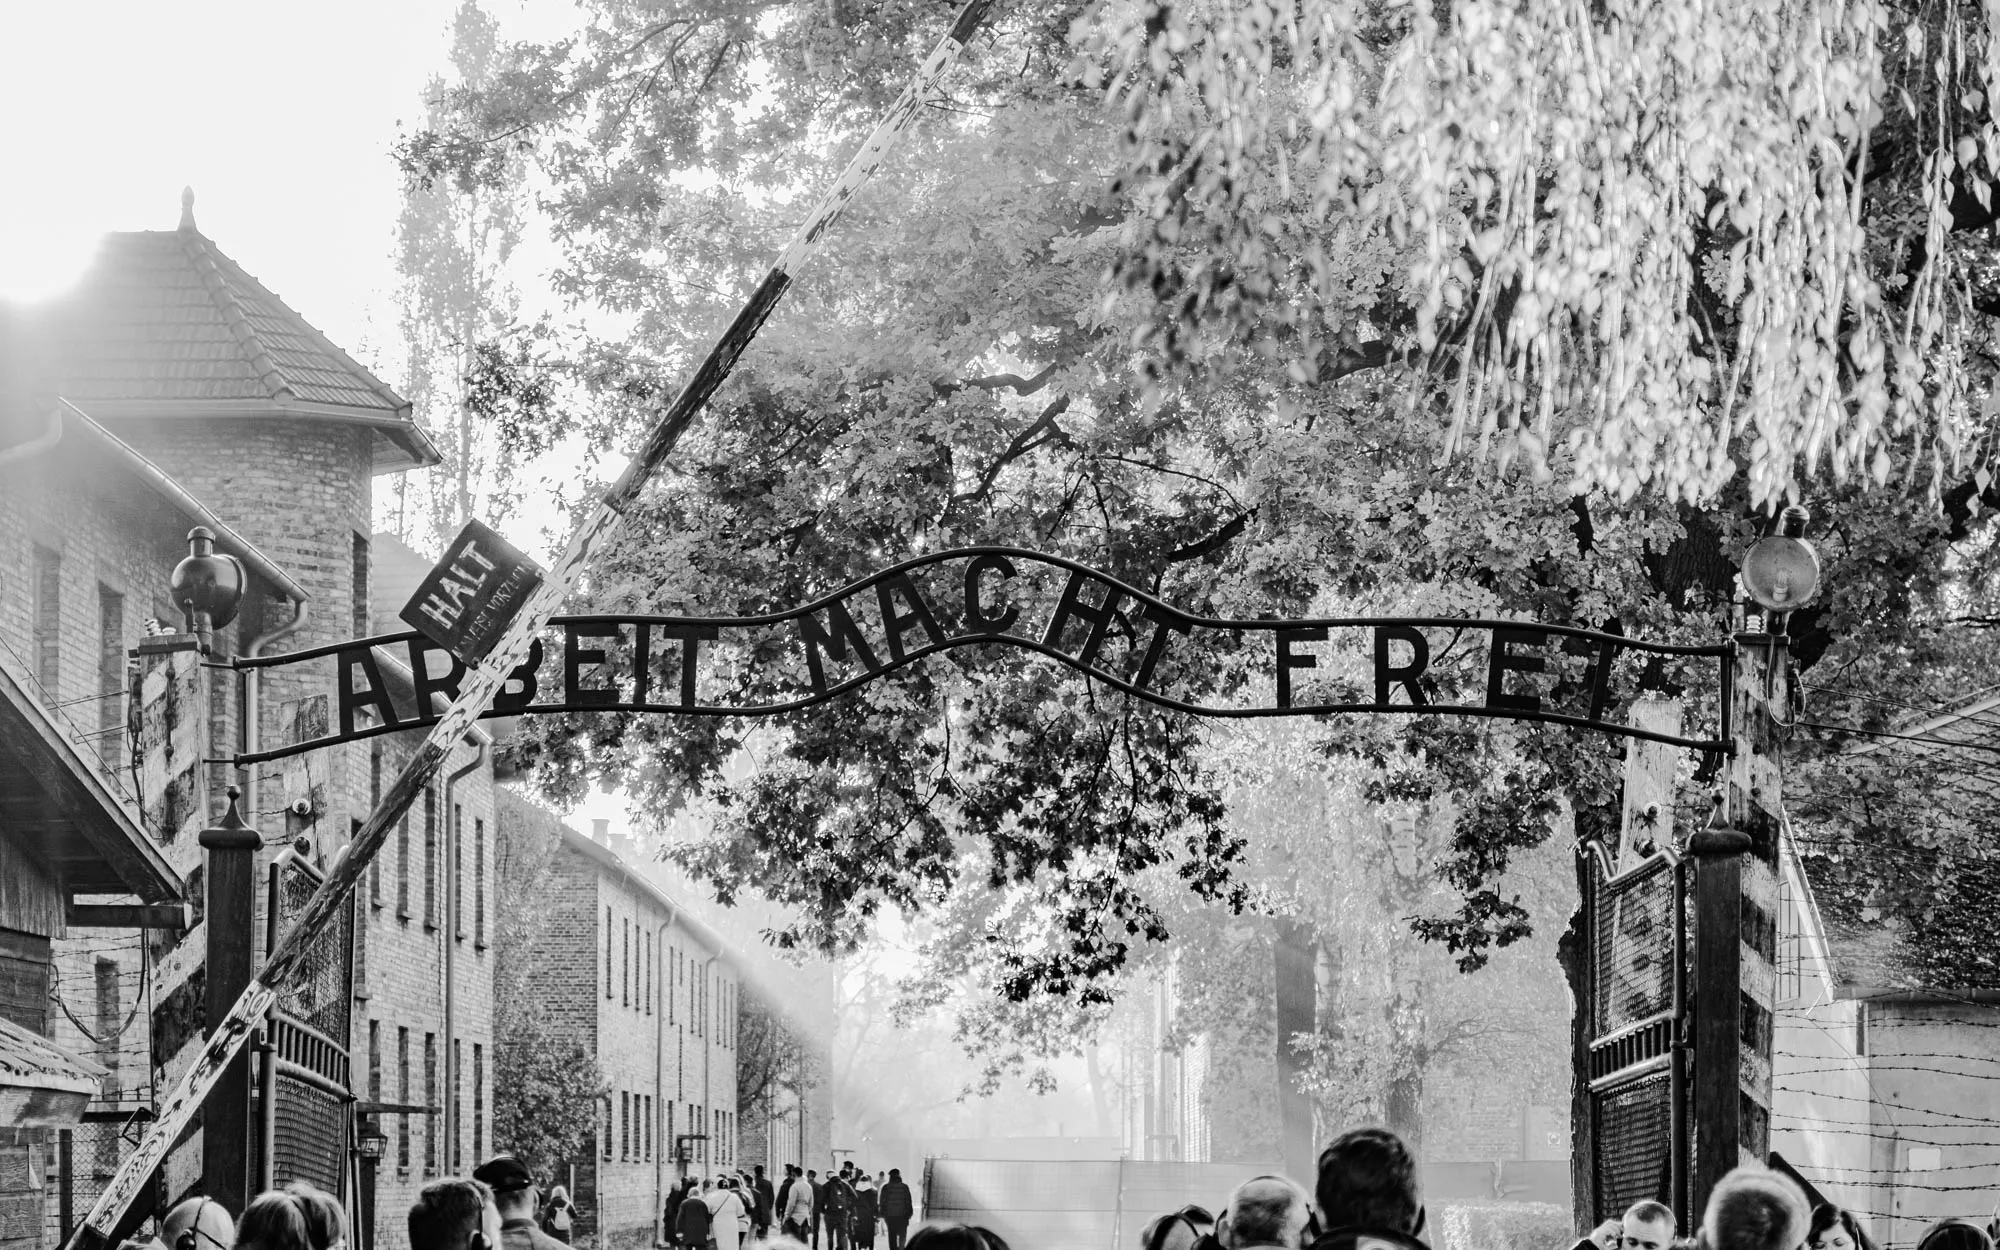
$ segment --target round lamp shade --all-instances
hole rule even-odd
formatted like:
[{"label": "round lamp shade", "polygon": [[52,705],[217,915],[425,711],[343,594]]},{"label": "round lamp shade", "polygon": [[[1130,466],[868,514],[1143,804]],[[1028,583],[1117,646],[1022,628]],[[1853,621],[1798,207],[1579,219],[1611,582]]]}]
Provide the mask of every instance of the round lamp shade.
[{"label": "round lamp shade", "polygon": [[1758,540],[1745,555],[1741,575],[1745,589],[1758,604],[1770,611],[1791,612],[1806,606],[1817,594],[1819,579],[1819,562],[1813,548],[1800,538],[1771,536]]}]

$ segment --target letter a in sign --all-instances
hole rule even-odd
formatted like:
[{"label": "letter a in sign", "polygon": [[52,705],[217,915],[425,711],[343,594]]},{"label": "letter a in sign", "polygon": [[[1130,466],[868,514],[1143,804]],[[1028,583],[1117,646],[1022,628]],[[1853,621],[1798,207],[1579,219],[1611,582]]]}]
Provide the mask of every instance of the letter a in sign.
[{"label": "letter a in sign", "polygon": [[423,579],[409,603],[402,610],[399,617],[470,667],[476,665],[495,644],[542,579],[542,569],[483,523],[472,519],[447,548],[442,559]]}]

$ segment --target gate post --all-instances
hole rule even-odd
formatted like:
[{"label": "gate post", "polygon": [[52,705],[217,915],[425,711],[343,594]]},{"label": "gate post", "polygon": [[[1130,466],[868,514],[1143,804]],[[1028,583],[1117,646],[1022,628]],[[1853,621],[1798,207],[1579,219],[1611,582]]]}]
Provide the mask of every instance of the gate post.
[{"label": "gate post", "polygon": [[1783,752],[1790,674],[1787,640],[1782,634],[1738,634],[1727,709],[1734,748],[1715,823],[1691,837],[1688,849],[1696,864],[1693,876],[1692,1166],[1688,1213],[1698,1219],[1717,1180],[1742,1162],[1762,1162],[1769,1152],[1777,902],[1776,866],[1782,820]]},{"label": "gate post", "polygon": [[[197,840],[207,852],[205,921],[207,938],[205,993],[205,1026],[211,1037],[229,1018],[231,1009],[253,975],[253,939],[256,881],[255,861],[262,837],[244,823],[237,806],[238,789],[228,789],[229,807],[218,825],[201,831]],[[251,1119],[248,1049],[239,1052],[203,1104],[202,1192],[231,1212],[241,1213],[249,1197]]]}]

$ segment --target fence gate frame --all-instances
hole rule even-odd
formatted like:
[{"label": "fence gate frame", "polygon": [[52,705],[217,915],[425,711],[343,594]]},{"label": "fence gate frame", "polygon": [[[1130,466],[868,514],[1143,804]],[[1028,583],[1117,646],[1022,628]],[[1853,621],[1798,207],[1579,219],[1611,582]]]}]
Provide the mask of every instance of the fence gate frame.
[{"label": "fence gate frame", "polygon": [[1690,955],[1688,865],[1678,856],[1663,849],[1619,872],[1602,843],[1593,840],[1578,848],[1584,859],[1585,974],[1577,1010],[1584,1025],[1577,1075],[1588,1160],[1588,1182],[1579,1213],[1590,1226],[1618,1216],[1635,1201],[1652,1198],[1670,1205],[1684,1228],[1688,1223],[1691,1079],[1687,1057],[1691,1024],[1688,982]]},{"label": "fence gate frame", "polygon": [[[351,1052],[356,901],[351,896],[340,910],[332,932],[314,946],[318,955],[313,972],[281,993],[256,1047],[260,1062],[255,1106],[253,1168],[259,1190],[272,1189],[280,1179],[306,1179],[351,1206],[357,1186],[353,1183],[354,1105]],[[289,848],[267,866],[265,950],[273,949],[296,915],[325,878],[323,872]],[[305,1117],[285,1113],[303,1103],[313,1106],[318,1115]],[[318,1135],[299,1131],[309,1123],[324,1123],[329,1131]]]}]

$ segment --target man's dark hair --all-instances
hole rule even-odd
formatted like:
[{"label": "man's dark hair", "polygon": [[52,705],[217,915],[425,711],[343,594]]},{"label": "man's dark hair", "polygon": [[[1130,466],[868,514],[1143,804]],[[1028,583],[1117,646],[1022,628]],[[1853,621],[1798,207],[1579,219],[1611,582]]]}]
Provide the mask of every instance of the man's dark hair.
[{"label": "man's dark hair", "polygon": [[412,1250],[467,1250],[475,1233],[480,1231],[484,1209],[488,1200],[488,1189],[481,1182],[456,1178],[437,1181],[423,1188],[408,1214],[408,1232]]},{"label": "man's dark hair", "polygon": [[1328,1229],[1347,1227],[1369,1228],[1415,1236],[1422,1230],[1422,1214],[1416,1162],[1399,1136],[1383,1127],[1353,1129],[1332,1141],[1319,1155],[1316,1199]]},{"label": "man's dark hair", "polygon": [[910,1236],[906,1244],[906,1250],[1009,1250],[1007,1243],[996,1233],[981,1226],[958,1224],[934,1224],[925,1226]]},{"label": "man's dark hair", "polygon": [[1669,1241],[1678,1230],[1677,1219],[1671,1208],[1656,1200],[1645,1199],[1632,1204],[1625,1213],[1625,1217],[1635,1219],[1645,1223],[1655,1223],[1664,1224],[1669,1231]]}]

